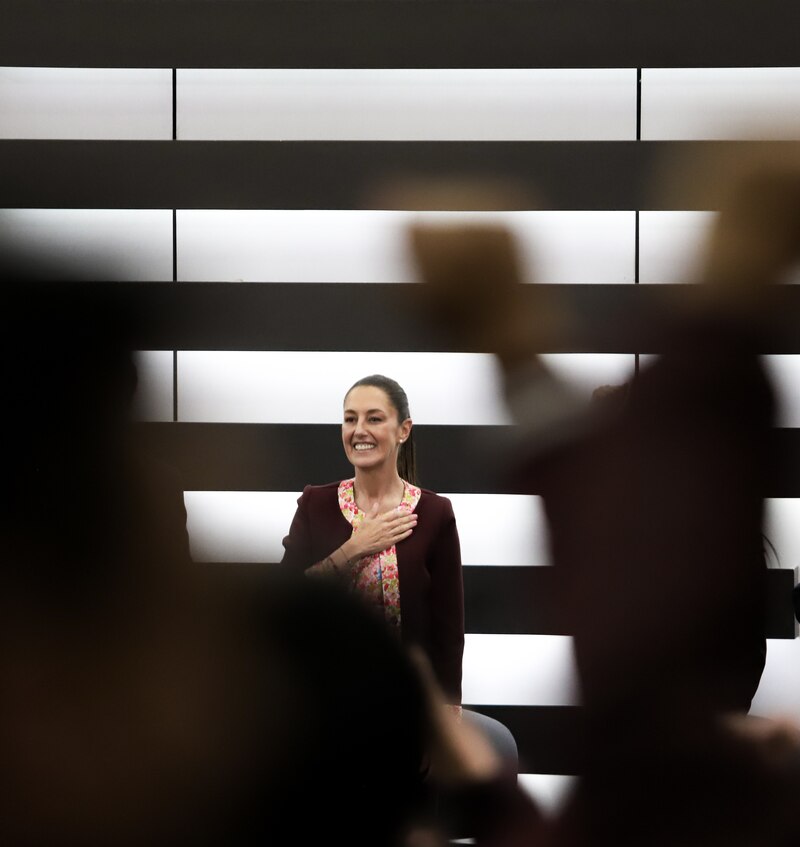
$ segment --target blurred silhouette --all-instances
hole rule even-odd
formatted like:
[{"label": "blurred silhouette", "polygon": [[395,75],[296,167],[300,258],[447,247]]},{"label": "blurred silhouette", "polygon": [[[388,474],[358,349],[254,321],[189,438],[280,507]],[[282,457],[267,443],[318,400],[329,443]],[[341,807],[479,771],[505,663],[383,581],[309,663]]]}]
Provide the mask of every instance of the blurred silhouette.
[{"label": "blurred silhouette", "polygon": [[[246,566],[203,567],[190,561],[181,486],[175,474],[141,453],[128,416],[136,378],[130,351],[142,317],[129,312],[108,288],[81,285],[79,279],[49,285],[50,270],[6,260],[2,268],[2,370],[7,413],[0,539],[3,550],[0,599],[0,743],[4,791],[0,795],[0,843],[46,845],[234,844],[267,843],[319,844],[328,839],[355,845],[403,845],[447,841],[442,823],[431,817],[424,768],[435,769],[442,792],[492,794],[500,765],[475,729],[454,723],[427,659],[409,656],[385,624],[339,586]],[[490,803],[480,819],[497,812]],[[519,811],[536,817],[528,804]]]},{"label": "blurred silhouette", "polygon": [[[2,570],[0,744],[5,787],[0,802],[0,842],[12,844],[250,843],[253,834],[307,844],[340,831],[354,844],[391,844],[401,837],[417,798],[425,713],[418,673],[384,629],[332,589],[266,577],[254,570],[201,569],[190,561],[181,486],[174,472],[144,455],[137,447],[128,413],[137,378],[130,353],[139,317],[124,310],[111,289],[80,285],[79,279],[49,284],[50,270],[5,258],[2,270],[2,373],[6,404],[4,482],[0,515]],[[386,755],[387,734],[397,743]]]},{"label": "blurred silhouette", "polygon": [[561,604],[574,639],[588,738],[582,778],[554,836],[556,844],[790,844],[799,836],[786,800],[797,790],[800,755],[789,741],[784,757],[764,756],[764,747],[728,715],[747,711],[763,667],[765,574],[761,529],[764,483],[770,471],[766,439],[773,421],[773,396],[759,359],[771,302],[766,288],[800,253],[800,168],[790,174],[758,171],[732,191],[717,221],[694,311],[677,312],[662,323],[656,342],[664,354],[640,374],[626,394],[600,392],[589,409],[551,375],[537,354],[551,347],[563,329],[563,315],[551,318],[545,300],[533,314],[523,293],[510,234],[500,227],[414,227],[410,233],[425,285],[413,287],[412,296],[465,349],[493,351],[502,365],[507,401],[526,438],[512,468],[515,487],[543,495]]},{"label": "blurred silhouette", "polygon": [[90,606],[96,593],[114,592],[121,600],[147,578],[168,584],[167,562],[173,570],[190,562],[183,493],[176,471],[135,448],[129,413],[137,379],[130,346],[139,316],[125,310],[110,286],[82,288],[79,280],[64,278],[57,267],[16,263],[13,256],[2,257],[1,372],[7,411],[4,422],[5,478],[0,501],[0,524],[8,557],[25,560],[25,567],[7,571],[6,578],[19,582],[19,588]]}]

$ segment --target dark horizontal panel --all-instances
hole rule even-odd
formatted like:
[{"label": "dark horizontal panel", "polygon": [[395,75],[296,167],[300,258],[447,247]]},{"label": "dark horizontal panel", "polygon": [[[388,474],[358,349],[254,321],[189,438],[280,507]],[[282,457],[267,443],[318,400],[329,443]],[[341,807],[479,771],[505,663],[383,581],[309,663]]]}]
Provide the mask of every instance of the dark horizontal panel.
[{"label": "dark horizontal panel", "polygon": [[[559,635],[569,634],[555,601],[555,570],[551,567],[525,567],[469,566],[464,568],[465,608],[465,629],[470,633],[540,634]],[[797,578],[796,568],[768,569],[767,576],[767,637],[773,639],[794,639],[797,635],[797,622],[794,612],[792,594]]]},{"label": "dark horizontal panel", "polygon": [[[42,302],[86,303],[97,309],[122,310],[134,325],[133,345],[139,349],[338,351],[345,344],[353,352],[480,352],[480,348],[459,344],[419,315],[413,297],[413,284],[327,283],[58,283],[30,282],[41,286]],[[525,286],[524,293],[533,308],[542,297],[567,318],[559,339],[540,352],[605,353],[662,353],[668,320],[703,295],[698,285],[571,284]],[[800,313],[800,285],[785,285],[770,290],[772,319],[762,342],[762,353],[800,353],[800,323],[793,317]],[[359,327],[344,339],[342,327]]]},{"label": "dark horizontal panel", "polygon": [[770,568],[768,571],[767,590],[767,637],[777,639],[792,639],[798,636],[798,622],[795,612],[793,598],[793,591],[798,579],[798,568]]},{"label": "dark horizontal panel", "polygon": [[768,497],[783,498],[800,497],[800,430],[795,428],[775,428],[770,435],[772,459],[771,464],[773,472],[768,491]]},{"label": "dark horizontal panel", "polygon": [[[138,436],[145,450],[157,458],[172,465],[180,472],[185,490],[253,490],[300,491],[307,484],[319,484],[352,476],[352,468],[344,457],[339,426],[335,424],[266,424],[148,423],[138,425]],[[499,493],[508,489],[496,470],[495,451],[508,432],[502,427],[436,426],[416,426],[415,435],[420,484],[437,491]]]},{"label": "dark horizontal panel", "polygon": [[[186,490],[268,490],[301,491],[304,485],[329,482],[350,475],[352,469],[344,458],[338,424],[146,423],[137,426],[137,434],[145,451],[177,467]],[[434,426],[417,425],[414,430],[420,483],[431,490],[454,493],[514,493],[514,489],[503,473],[504,462],[513,462],[517,431],[514,427],[451,425]],[[800,497],[800,429],[775,429],[771,435],[771,447],[775,455],[775,474],[765,495],[771,497]]]},{"label": "dark horizontal panel", "polygon": [[[553,566],[490,566],[468,565],[463,568],[464,583],[465,631],[471,634],[544,635],[570,635],[557,599],[556,570]],[[767,572],[766,593],[766,637],[770,639],[795,639],[798,635],[798,621],[796,616],[794,591],[798,578],[798,568],[768,568]],[[248,564],[210,563],[210,567],[236,567],[251,569],[260,565]],[[262,563],[269,568],[280,567],[275,563]]]},{"label": "dark horizontal panel", "polygon": [[517,744],[520,760],[519,773],[530,773],[576,775],[581,773],[583,761],[582,751],[586,749],[586,729],[581,708],[573,706],[520,706],[476,704],[470,708],[500,721],[510,730]]},{"label": "dark horizontal panel", "polygon": [[797,6],[790,0],[705,0],[701,3],[685,0],[505,0],[255,0],[57,0],[4,0],[0,6],[0,53],[7,65],[136,67],[488,67],[789,66],[796,64]]},{"label": "dark horizontal panel", "polygon": [[[513,206],[560,210],[713,209],[719,185],[712,179],[704,192],[701,181],[672,179],[676,168],[755,154],[776,157],[799,146],[794,142],[678,141],[533,141],[529,142],[419,141],[289,141],[122,141],[0,140],[0,183],[3,187],[2,207],[15,208],[350,209],[413,209],[421,206],[418,192],[387,194],[386,187],[467,179],[496,180],[511,182],[520,196],[529,195],[536,201],[514,199]],[[487,208],[486,202],[466,199],[463,192],[458,197],[462,208]],[[508,208],[510,201],[489,202],[488,207]],[[661,191],[668,179],[669,191]]]}]

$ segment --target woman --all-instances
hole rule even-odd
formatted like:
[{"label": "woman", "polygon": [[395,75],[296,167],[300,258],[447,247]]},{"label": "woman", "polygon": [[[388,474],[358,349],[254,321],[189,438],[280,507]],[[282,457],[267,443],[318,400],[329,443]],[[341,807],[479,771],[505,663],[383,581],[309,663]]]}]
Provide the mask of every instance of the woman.
[{"label": "woman", "polygon": [[403,643],[419,645],[427,655],[448,703],[460,706],[464,625],[463,588],[459,540],[450,500],[415,485],[413,432],[407,397],[400,385],[388,377],[373,374],[356,382],[345,395],[342,437],[345,454],[355,470],[354,477],[340,482],[304,488],[288,535],[284,540],[283,564],[311,575],[334,575],[350,583],[370,604],[378,608],[389,625],[398,629]]}]

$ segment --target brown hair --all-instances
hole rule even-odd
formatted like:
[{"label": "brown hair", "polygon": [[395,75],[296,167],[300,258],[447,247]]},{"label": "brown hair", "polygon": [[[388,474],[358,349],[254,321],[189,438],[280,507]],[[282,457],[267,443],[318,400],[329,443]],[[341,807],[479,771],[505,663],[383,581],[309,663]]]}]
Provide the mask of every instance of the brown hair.
[{"label": "brown hair", "polygon": [[[408,398],[404,390],[395,380],[380,374],[373,374],[360,379],[352,385],[345,396],[349,394],[354,388],[361,386],[368,386],[377,388],[383,391],[398,414],[398,422],[401,423],[410,417]],[[415,449],[413,431],[413,426],[409,436],[400,446],[397,459],[397,469],[400,477],[413,485],[417,484]]]}]

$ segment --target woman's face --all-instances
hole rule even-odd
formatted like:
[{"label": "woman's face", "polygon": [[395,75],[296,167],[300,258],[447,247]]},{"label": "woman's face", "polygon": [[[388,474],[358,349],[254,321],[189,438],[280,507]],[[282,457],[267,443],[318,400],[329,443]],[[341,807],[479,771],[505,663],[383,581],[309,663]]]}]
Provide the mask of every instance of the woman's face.
[{"label": "woman's face", "polygon": [[342,430],[342,439],[347,458],[355,468],[364,470],[376,468],[386,464],[396,465],[398,446],[408,438],[412,426],[410,418],[399,423],[397,411],[384,391],[374,386],[356,386],[345,396]]}]

